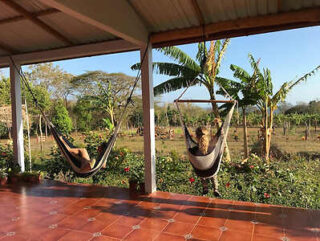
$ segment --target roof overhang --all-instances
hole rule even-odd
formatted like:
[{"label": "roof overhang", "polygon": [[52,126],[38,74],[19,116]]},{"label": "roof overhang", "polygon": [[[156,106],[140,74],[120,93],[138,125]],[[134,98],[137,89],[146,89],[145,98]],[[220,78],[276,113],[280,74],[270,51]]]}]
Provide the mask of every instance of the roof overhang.
[{"label": "roof overhang", "polygon": [[183,0],[183,4],[178,0],[169,1],[165,0],[91,0],[0,0],[0,31],[8,33],[0,38],[0,67],[8,67],[11,59],[22,64],[29,64],[105,54],[116,53],[137,50],[150,41],[154,47],[161,47],[173,45],[192,43],[200,41],[243,36],[320,25],[320,3],[315,2],[280,0],[264,1],[264,3],[249,0],[243,5],[239,1],[233,2],[232,7],[227,1],[197,0]]}]

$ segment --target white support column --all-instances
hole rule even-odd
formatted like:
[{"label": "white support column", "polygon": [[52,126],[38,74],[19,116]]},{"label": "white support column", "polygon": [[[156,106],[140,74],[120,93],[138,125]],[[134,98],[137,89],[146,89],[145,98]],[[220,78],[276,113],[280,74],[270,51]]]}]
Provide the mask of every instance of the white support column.
[{"label": "white support column", "polygon": [[141,66],[142,86],[143,115],[144,135],[144,148],[145,170],[145,189],[147,193],[151,193],[156,191],[156,185],[155,154],[155,135],[154,112],[154,101],[153,86],[152,63],[152,47],[150,43],[147,47],[140,50],[141,61],[143,61]]},{"label": "white support column", "polygon": [[10,72],[11,92],[11,96],[12,118],[12,129],[13,147],[14,157],[20,166],[23,173],[25,170],[24,155],[23,132],[22,108],[21,91],[21,86],[20,77],[17,68],[20,69],[20,65],[11,63],[10,66]]}]

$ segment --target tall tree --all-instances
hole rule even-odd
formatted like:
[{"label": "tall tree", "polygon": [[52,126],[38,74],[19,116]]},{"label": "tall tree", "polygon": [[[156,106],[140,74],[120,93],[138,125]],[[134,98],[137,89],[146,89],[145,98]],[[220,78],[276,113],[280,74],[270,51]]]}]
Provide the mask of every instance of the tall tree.
[{"label": "tall tree", "polygon": [[93,108],[92,111],[96,112],[97,109],[103,112],[103,123],[105,124],[106,128],[111,129],[116,123],[117,118],[121,113],[121,108],[117,108],[125,103],[135,81],[135,78],[122,73],[108,73],[101,71],[89,71],[85,73],[78,76],[76,76],[72,79],[72,84],[76,95],[83,101],[90,102]]},{"label": "tall tree", "polygon": [[30,65],[29,67],[30,71],[27,75],[30,81],[35,85],[39,85],[47,89],[53,98],[58,99],[62,98],[67,106],[68,98],[72,93],[72,88],[71,81],[73,76],[65,71],[59,66],[52,63],[44,63],[42,64]]}]

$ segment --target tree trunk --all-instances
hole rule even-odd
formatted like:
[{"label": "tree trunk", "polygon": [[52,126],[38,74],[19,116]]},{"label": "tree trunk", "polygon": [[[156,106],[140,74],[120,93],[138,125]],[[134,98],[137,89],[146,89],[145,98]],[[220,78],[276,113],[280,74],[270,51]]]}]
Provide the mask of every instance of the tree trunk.
[{"label": "tree trunk", "polygon": [[283,125],[283,135],[286,136],[287,132],[287,122],[284,122]]},{"label": "tree trunk", "polygon": [[31,148],[31,144],[30,131],[29,116],[27,102],[25,98],[25,102],[26,116],[26,123],[27,127],[28,143],[28,152],[30,164],[30,171],[32,171],[32,163]]},{"label": "tree trunk", "polygon": [[264,123],[265,121],[264,126],[264,154],[266,162],[269,162],[269,156],[268,135],[268,109],[267,98],[265,101],[265,112],[264,119],[265,117]]},{"label": "tree trunk", "polygon": [[40,139],[40,146],[41,154],[43,154],[43,146],[42,139],[43,135],[42,130],[42,117],[40,113],[39,118],[39,125]]},{"label": "tree trunk", "polygon": [[246,111],[245,107],[242,107],[243,119],[243,130],[244,146],[244,158],[248,158],[249,154],[248,147],[248,134],[247,130],[246,115]]},{"label": "tree trunk", "polygon": [[267,153],[268,157],[267,161],[269,161],[270,155],[271,141],[273,129],[273,114],[274,110],[272,109],[270,110],[269,119],[269,128],[267,130]]},{"label": "tree trunk", "polygon": [[12,128],[11,127],[7,127],[8,131],[8,136],[11,141],[12,138],[12,132],[11,134]]},{"label": "tree trunk", "polygon": [[309,139],[310,135],[310,121],[309,123],[307,122],[304,124],[306,125],[305,134],[305,141],[307,141]]},{"label": "tree trunk", "polygon": [[65,105],[66,109],[68,109],[68,101],[66,96],[64,97]]}]

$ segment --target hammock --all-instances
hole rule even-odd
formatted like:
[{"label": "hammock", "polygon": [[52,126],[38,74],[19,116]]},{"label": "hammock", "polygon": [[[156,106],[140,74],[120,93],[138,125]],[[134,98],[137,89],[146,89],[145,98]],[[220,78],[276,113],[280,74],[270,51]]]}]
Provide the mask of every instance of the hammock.
[{"label": "hammock", "polygon": [[[67,138],[59,133],[51,122],[49,124],[49,128],[61,152],[64,157],[68,162],[75,173],[80,177],[86,178],[92,176],[98,172],[106,163],[109,155],[113,147],[116,140],[117,135],[120,129],[121,128],[117,128],[109,139],[107,143],[103,143],[101,153],[98,157],[93,167],[89,170],[85,170],[81,169],[82,163],[79,156],[78,158],[70,152],[70,149],[77,148],[70,142],[69,142]],[[117,127],[120,127],[120,123],[119,123]]]},{"label": "hammock", "polygon": [[236,103],[235,101],[230,101],[234,103],[233,104],[228,113],[223,123],[219,129],[214,137],[215,142],[214,146],[213,144],[209,145],[208,154],[204,155],[197,155],[198,150],[199,148],[197,143],[193,139],[184,121],[183,121],[181,112],[179,108],[178,102],[182,101],[177,100],[175,101],[180,117],[180,121],[184,131],[185,139],[189,160],[196,174],[200,177],[208,178],[213,176],[217,174],[219,170],[224,151],[229,128],[231,120],[234,110]]}]

